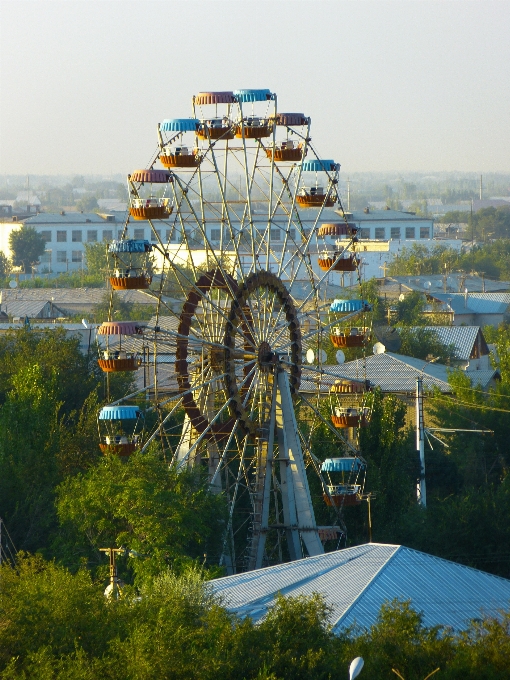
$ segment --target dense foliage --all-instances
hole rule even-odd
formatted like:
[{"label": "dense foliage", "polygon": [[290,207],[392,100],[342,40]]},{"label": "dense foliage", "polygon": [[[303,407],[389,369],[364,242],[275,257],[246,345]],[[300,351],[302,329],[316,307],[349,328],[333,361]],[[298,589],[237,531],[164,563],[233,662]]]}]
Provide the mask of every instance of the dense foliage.
[{"label": "dense foliage", "polygon": [[[395,276],[437,274],[444,275],[454,271],[462,271],[469,274],[474,273],[496,279],[506,280],[510,278],[510,239],[499,239],[490,243],[476,245],[465,252],[460,252],[442,245],[435,246],[432,250],[421,244],[415,244],[410,248],[403,248],[401,253],[395,256],[390,263],[387,271],[389,276]],[[510,210],[506,211],[510,216]]]},{"label": "dense foliage", "polygon": [[499,621],[490,619],[473,623],[464,633],[424,626],[422,617],[405,602],[393,602],[383,606],[377,621],[369,630],[357,629],[345,631],[339,636],[332,634],[329,617],[330,611],[319,596],[291,598],[278,597],[274,608],[258,627],[248,619],[243,620],[228,612],[206,583],[200,570],[192,567],[179,576],[168,570],[141,586],[137,598],[129,586],[121,599],[110,601],[103,597],[101,583],[95,582],[87,570],[81,569],[73,574],[55,562],[45,562],[39,557],[21,556],[15,571],[6,565],[0,569],[0,678],[7,680],[94,680],[99,677],[109,680],[158,680],[162,678],[189,680],[323,680],[346,677],[351,658],[362,656],[366,662],[361,678],[388,680],[395,677],[391,668],[396,668],[405,678],[421,680],[438,666],[445,680],[509,679],[510,619],[507,614]]}]

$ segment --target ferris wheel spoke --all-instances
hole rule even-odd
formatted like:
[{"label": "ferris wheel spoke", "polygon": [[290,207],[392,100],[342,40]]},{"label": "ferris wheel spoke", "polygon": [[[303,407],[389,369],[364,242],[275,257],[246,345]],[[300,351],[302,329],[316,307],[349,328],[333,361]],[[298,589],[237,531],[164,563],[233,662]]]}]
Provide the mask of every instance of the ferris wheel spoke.
[{"label": "ferris wheel spoke", "polygon": [[318,409],[316,409],[310,401],[300,392],[300,397],[302,401],[308,405],[308,406],[315,414],[324,425],[334,434],[335,434],[336,438],[343,442],[344,445],[357,455],[358,455],[358,451],[348,440],[344,438],[330,422],[325,418],[323,416]]}]

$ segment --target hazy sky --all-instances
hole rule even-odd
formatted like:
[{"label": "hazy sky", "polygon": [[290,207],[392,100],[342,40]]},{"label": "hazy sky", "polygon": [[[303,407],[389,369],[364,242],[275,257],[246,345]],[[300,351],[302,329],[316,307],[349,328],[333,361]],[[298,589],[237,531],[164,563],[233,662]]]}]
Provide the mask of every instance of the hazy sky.
[{"label": "hazy sky", "polygon": [[164,118],[191,116],[191,96],[200,91],[267,87],[278,94],[279,110],[301,111],[312,118],[312,140],[322,156],[341,162],[343,175],[358,171],[402,171],[455,170],[485,172],[510,170],[510,1],[380,0],[375,1],[311,0],[150,0],[48,1],[0,0],[0,174],[125,173],[148,163],[157,145],[156,124]]}]

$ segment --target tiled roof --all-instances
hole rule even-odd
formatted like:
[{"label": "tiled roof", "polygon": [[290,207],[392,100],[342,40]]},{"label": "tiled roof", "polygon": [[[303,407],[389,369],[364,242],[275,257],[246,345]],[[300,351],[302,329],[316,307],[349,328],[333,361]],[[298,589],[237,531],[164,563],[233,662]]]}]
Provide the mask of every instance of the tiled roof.
[{"label": "tiled roof", "polygon": [[425,626],[447,625],[457,629],[465,629],[471,620],[485,615],[498,616],[502,609],[510,609],[510,581],[484,572],[398,545],[367,544],[318,556],[218,579],[210,582],[214,592],[221,597],[228,608],[242,616],[250,616],[256,621],[261,619],[272,605],[277,593],[290,596],[322,594],[331,609],[330,621],[335,632],[355,623],[366,628],[374,624],[382,604],[394,599],[411,600],[412,607],[423,613]]}]

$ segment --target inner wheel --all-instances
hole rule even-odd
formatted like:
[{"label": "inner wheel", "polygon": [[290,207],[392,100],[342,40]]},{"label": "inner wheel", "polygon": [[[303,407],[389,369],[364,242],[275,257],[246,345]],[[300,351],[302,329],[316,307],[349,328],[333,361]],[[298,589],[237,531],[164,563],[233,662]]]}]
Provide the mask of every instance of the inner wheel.
[{"label": "inner wheel", "polygon": [[[238,285],[232,277],[218,269],[214,269],[200,276],[185,300],[179,320],[175,367],[180,394],[183,393],[182,404],[193,427],[199,434],[205,433],[206,438],[220,440],[230,435],[236,418],[225,413],[225,417],[219,418],[210,426],[211,420],[217,411],[217,404],[225,401],[224,379],[225,375],[225,348],[223,344],[224,329],[227,321],[228,301],[238,293]],[[245,344],[250,340],[245,326]]]},{"label": "inner wheel", "polygon": [[[296,309],[289,293],[281,279],[271,272],[259,271],[250,275],[236,293],[231,305],[224,341],[225,349],[225,382],[232,416],[239,419],[245,431],[255,435],[266,421],[272,386],[276,370],[288,371],[291,392],[294,396],[299,388],[301,376],[302,347],[301,332]],[[246,336],[247,325],[256,349],[256,357],[246,352],[241,359],[237,348]],[[247,369],[251,369],[255,375],[247,388],[245,378]]]}]

